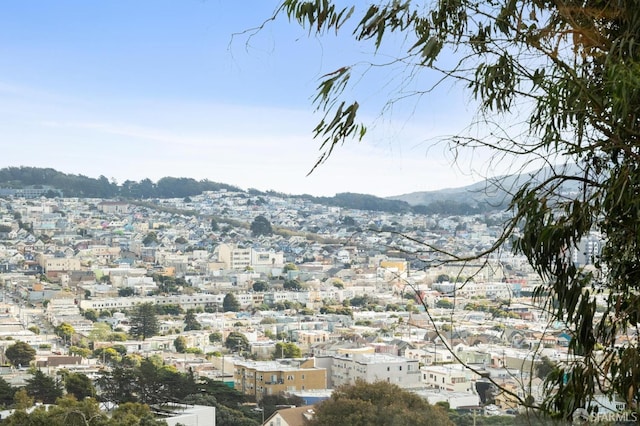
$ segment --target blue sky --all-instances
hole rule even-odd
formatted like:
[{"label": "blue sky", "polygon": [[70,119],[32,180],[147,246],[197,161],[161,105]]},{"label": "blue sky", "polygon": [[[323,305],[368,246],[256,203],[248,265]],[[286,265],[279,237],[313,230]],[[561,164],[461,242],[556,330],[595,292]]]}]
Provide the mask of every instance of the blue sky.
[{"label": "blue sky", "polygon": [[[445,87],[427,101],[399,104],[381,118],[379,114],[387,94],[395,89],[403,70],[385,69],[360,81],[353,91],[363,105],[362,116],[374,123],[363,142],[348,142],[335,151],[333,156],[310,176],[306,176],[319,155],[319,142],[312,139],[312,129],[320,118],[310,101],[320,76],[340,66],[371,56],[367,46],[356,46],[346,38],[317,39],[284,19],[271,23],[251,37],[240,33],[258,25],[276,9],[277,0],[116,0],[106,1],[66,0],[5,0],[0,15],[0,167],[15,166],[51,167],[64,172],[124,181],[169,176],[205,179],[239,186],[294,194],[333,195],[344,191],[386,196],[465,185],[480,179],[487,159],[477,153],[461,157],[457,167],[452,165],[452,156],[443,146],[431,144],[434,137],[455,132],[467,122],[470,112],[463,94],[454,87]],[[428,84],[428,77],[415,85]],[[392,84],[384,84],[391,75]]]}]

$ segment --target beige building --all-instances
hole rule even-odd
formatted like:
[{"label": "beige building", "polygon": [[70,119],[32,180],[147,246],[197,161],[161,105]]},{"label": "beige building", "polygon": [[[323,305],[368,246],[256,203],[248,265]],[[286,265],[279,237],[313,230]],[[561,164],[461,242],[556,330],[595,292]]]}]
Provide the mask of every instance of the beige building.
[{"label": "beige building", "polygon": [[79,259],[75,258],[60,257],[56,257],[49,255],[42,255],[38,257],[38,262],[46,273],[76,271],[81,270],[81,263]]},{"label": "beige building", "polygon": [[104,201],[97,205],[97,209],[105,213],[112,214],[125,214],[129,212],[129,204],[125,202],[111,201]]},{"label": "beige building", "polygon": [[319,389],[326,389],[327,375],[326,369],[315,367],[315,359],[291,359],[274,361],[250,362],[236,362],[234,370],[234,388],[246,395],[254,396],[259,400],[265,395],[274,395],[285,392]]},{"label": "beige building", "polygon": [[295,407],[278,410],[271,415],[264,423],[265,426],[306,426],[313,418],[315,413],[313,407],[314,406],[303,406],[301,407]]}]

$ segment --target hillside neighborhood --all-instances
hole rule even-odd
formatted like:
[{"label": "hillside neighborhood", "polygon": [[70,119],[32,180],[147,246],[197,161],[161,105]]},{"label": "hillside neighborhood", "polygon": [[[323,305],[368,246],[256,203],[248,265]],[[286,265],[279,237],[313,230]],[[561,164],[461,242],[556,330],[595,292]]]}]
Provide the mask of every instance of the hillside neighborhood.
[{"label": "hillside neighborhood", "polygon": [[[31,364],[53,378],[61,370],[82,373],[95,380],[113,367],[113,357],[158,357],[179,371],[226,384],[259,405],[266,396],[287,395],[304,401],[303,407],[276,410],[261,422],[270,425],[299,424],[313,413],[312,405],[329,397],[335,387],[360,382],[389,382],[449,409],[478,416],[513,416],[525,410],[521,400],[533,405],[545,396],[544,380],[551,364],[569,362],[568,348],[571,338],[563,324],[552,322],[531,296],[541,281],[524,258],[506,250],[481,261],[464,261],[490,248],[499,237],[508,212],[461,215],[374,212],[321,205],[299,198],[222,189],[180,199],[128,200],[21,196],[0,198],[0,342],[3,365],[1,377],[14,387],[24,386],[34,372],[25,365],[15,365],[5,352],[19,341],[36,350]],[[588,264],[600,241],[595,233],[571,258],[578,264]],[[157,327],[145,330],[143,307],[152,305]],[[619,402],[602,398],[600,412],[625,410]],[[196,424],[168,418],[167,424]]]}]

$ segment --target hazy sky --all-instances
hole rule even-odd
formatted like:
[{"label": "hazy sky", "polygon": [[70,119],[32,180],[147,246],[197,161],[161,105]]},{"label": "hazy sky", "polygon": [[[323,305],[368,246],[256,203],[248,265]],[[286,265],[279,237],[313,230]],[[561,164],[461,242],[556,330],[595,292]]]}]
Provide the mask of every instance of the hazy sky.
[{"label": "hazy sky", "polygon": [[[0,17],[0,167],[15,166],[51,167],[63,172],[97,177],[103,175],[118,182],[168,176],[204,179],[252,188],[297,194],[332,195],[341,192],[357,192],[385,196],[464,185],[480,179],[467,166],[481,172],[487,163],[478,153],[461,160],[459,168],[452,165],[452,156],[441,145],[433,146],[434,137],[455,132],[467,122],[471,109],[461,91],[447,86],[417,105],[414,100],[397,105],[380,119],[385,94],[394,91],[407,70],[388,68],[361,81],[354,90],[363,107],[363,117],[375,120],[366,138],[361,143],[349,142],[335,151],[331,159],[307,177],[319,154],[319,142],[312,139],[312,129],[320,118],[310,103],[320,76],[342,65],[371,56],[366,47],[356,46],[344,39],[310,39],[305,31],[283,19],[269,24],[252,37],[234,34],[255,27],[272,14],[278,2],[273,0],[121,0],[99,1],[75,0],[4,0]],[[428,83],[428,78],[413,82],[417,88]]]}]

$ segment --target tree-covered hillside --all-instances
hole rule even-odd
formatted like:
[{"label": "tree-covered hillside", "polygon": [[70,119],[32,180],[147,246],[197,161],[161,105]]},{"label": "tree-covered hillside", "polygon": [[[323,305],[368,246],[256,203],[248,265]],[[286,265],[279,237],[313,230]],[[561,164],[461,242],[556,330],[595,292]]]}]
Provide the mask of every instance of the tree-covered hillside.
[{"label": "tree-covered hillside", "polygon": [[144,179],[139,182],[128,180],[119,185],[115,182],[111,182],[104,176],[93,178],[82,175],[66,174],[50,168],[22,167],[10,167],[0,169],[0,187],[17,189],[31,187],[52,187],[61,191],[65,197],[128,198],[144,199],[149,198],[181,198],[200,194],[204,191],[213,191],[224,189],[231,191],[242,191],[235,186],[203,180],[198,181],[191,178],[162,177],[156,184],[149,179]]},{"label": "tree-covered hillside", "polygon": [[93,178],[82,175],[67,174],[51,168],[23,167],[0,168],[0,188],[22,189],[27,188],[54,188],[43,195],[54,197],[61,193],[66,197],[109,198],[134,199],[140,200],[156,198],[183,198],[198,195],[205,191],[217,191],[223,189],[233,192],[243,192],[250,196],[268,195],[273,196],[302,198],[318,204],[343,208],[393,213],[444,214],[456,215],[477,214],[496,209],[496,207],[487,203],[468,204],[457,199],[453,190],[449,199],[440,193],[436,198],[424,197],[421,204],[413,205],[400,199],[382,198],[367,194],[345,193],[337,194],[333,197],[318,197],[306,194],[302,195],[289,195],[271,191],[263,192],[253,189],[245,191],[232,185],[183,177],[163,177],[155,183],[148,178],[138,181],[127,180],[120,184],[109,180],[104,176]]}]

